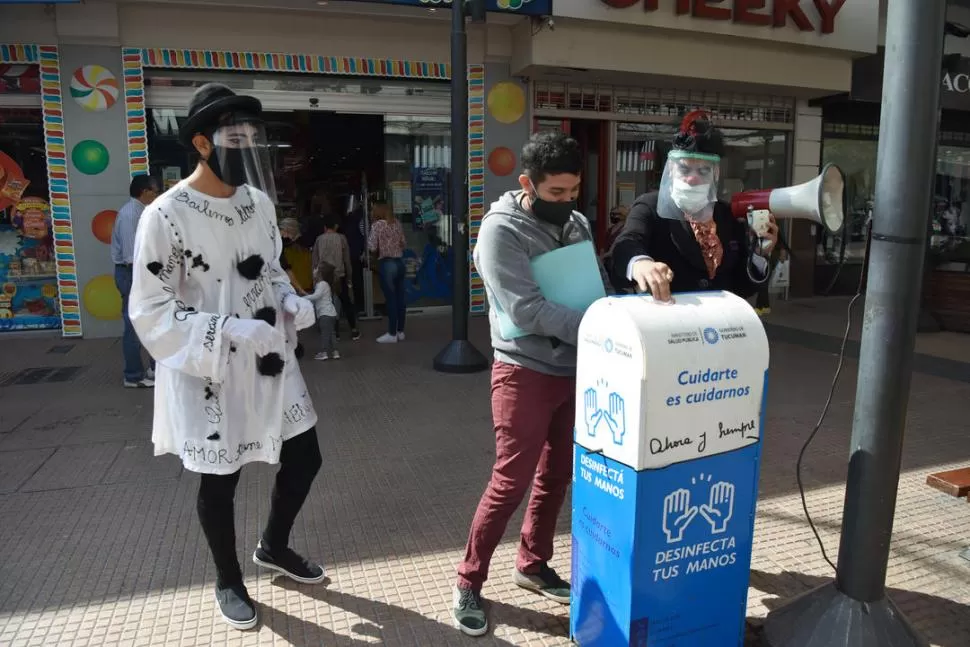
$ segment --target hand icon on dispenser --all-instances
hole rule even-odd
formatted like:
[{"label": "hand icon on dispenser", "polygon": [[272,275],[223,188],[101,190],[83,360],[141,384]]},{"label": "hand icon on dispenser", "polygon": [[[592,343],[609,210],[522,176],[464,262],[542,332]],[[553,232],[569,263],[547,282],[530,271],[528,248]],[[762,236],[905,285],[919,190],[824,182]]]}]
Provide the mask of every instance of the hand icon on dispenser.
[{"label": "hand icon on dispenser", "polygon": [[597,401],[597,393],[595,389],[591,387],[584,392],[584,418],[588,435],[593,438],[596,434],[596,428],[600,421],[604,412],[598,408]]},{"label": "hand icon on dispenser", "polygon": [[664,501],[663,530],[667,538],[667,543],[675,543],[681,541],[685,530],[698,513],[698,507],[690,505],[690,492],[686,489],[682,488],[672,492],[665,497]]},{"label": "hand icon on dispenser", "polygon": [[623,445],[623,438],[626,432],[625,419],[625,403],[623,398],[617,393],[610,393],[608,400],[608,409],[603,414],[612,434],[614,444],[619,445]]},{"label": "hand icon on dispenser", "polygon": [[711,524],[712,534],[719,534],[726,531],[728,523],[732,517],[735,492],[735,488],[733,484],[721,481],[713,485],[710,491],[709,503],[700,506],[699,513]]}]

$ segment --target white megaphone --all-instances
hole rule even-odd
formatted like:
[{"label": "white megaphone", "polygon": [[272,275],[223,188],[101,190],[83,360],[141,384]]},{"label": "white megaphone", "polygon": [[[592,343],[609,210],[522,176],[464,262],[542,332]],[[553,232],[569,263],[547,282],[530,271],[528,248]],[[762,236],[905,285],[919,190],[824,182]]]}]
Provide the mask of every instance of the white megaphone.
[{"label": "white megaphone", "polygon": [[733,195],[731,202],[732,214],[739,219],[746,219],[754,231],[760,235],[768,224],[767,217],[768,212],[780,219],[802,218],[810,220],[825,227],[831,233],[836,233],[842,230],[844,223],[844,177],[842,172],[835,164],[826,164],[819,176],[808,182],[796,186],[765,190],[746,191]]}]

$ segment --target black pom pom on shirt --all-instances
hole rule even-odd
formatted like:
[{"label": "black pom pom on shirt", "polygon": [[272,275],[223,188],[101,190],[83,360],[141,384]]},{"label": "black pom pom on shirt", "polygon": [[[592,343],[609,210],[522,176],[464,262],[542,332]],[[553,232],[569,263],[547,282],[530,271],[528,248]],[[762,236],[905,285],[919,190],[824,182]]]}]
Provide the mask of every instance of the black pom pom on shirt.
[{"label": "black pom pom on shirt", "polygon": [[279,353],[274,352],[257,358],[257,368],[259,373],[264,376],[273,377],[280,375],[284,369],[285,362]]},{"label": "black pom pom on shirt", "polygon": [[155,261],[157,262],[151,262],[146,265],[147,269],[154,275],[158,276],[164,267],[162,263]]},{"label": "black pom pom on shirt", "polygon": [[263,320],[271,326],[275,327],[277,319],[277,311],[272,307],[268,306],[258,309],[253,317],[256,319]]},{"label": "black pom pom on shirt", "polygon": [[244,278],[255,281],[259,278],[265,263],[264,259],[259,254],[255,254],[237,263],[237,269]]}]

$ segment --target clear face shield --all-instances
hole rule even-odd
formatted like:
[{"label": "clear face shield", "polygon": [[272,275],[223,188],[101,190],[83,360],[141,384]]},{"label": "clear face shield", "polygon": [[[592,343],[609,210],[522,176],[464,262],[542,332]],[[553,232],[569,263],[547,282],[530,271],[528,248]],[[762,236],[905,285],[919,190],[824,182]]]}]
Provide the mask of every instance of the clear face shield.
[{"label": "clear face shield", "polygon": [[709,221],[713,216],[712,205],[716,202],[720,157],[716,155],[678,150],[672,150],[668,156],[661,180],[658,199],[658,215],[666,219],[701,222]]},{"label": "clear face shield", "polygon": [[239,114],[222,120],[209,137],[214,148],[206,161],[210,168],[220,180],[231,186],[240,186],[247,184],[264,192],[276,203],[277,197],[269,144],[264,123],[256,117]]}]

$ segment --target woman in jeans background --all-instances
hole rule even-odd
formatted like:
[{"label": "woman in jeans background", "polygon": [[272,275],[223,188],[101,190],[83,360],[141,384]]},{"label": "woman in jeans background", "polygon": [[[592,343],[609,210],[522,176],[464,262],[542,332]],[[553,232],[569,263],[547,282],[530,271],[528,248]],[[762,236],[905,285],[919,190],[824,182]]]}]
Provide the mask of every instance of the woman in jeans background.
[{"label": "woman in jeans background", "polygon": [[368,249],[378,257],[377,265],[379,282],[385,299],[388,321],[388,332],[378,338],[377,343],[396,343],[405,339],[404,329],[406,305],[405,280],[406,269],[402,259],[406,244],[405,237],[401,223],[392,213],[386,202],[372,202],[372,215],[374,220],[368,240]]}]

